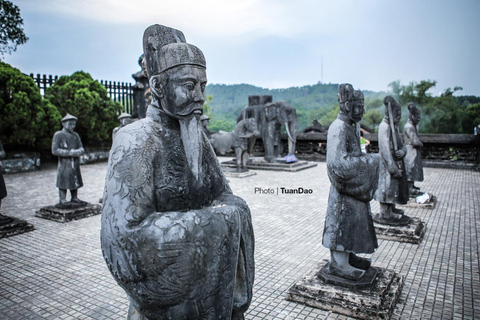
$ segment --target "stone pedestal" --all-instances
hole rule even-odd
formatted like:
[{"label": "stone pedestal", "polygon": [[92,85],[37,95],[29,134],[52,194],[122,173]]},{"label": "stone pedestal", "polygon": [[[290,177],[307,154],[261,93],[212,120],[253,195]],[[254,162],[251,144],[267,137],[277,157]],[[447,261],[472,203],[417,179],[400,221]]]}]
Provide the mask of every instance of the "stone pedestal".
[{"label": "stone pedestal", "polygon": [[102,206],[99,204],[83,203],[83,204],[75,206],[76,205],[68,206],[69,205],[61,206],[56,205],[44,207],[39,210],[35,212],[35,216],[46,219],[64,223],[69,221],[76,220],[100,214],[102,210]]},{"label": "stone pedestal", "polygon": [[[284,158],[277,158],[275,162],[267,162],[264,158],[260,157],[252,157],[248,162],[246,167],[250,170],[263,170],[280,171],[295,172],[303,170],[317,166],[317,164],[315,163],[304,161],[301,160],[293,163],[287,163]],[[222,162],[222,166],[227,166],[229,167],[236,166],[235,160],[228,161]]]},{"label": "stone pedestal", "polygon": [[24,220],[19,219],[12,217],[8,217],[4,216],[1,218],[8,218],[8,220],[3,221],[0,225],[0,239],[31,231],[35,230],[34,229],[34,226]]},{"label": "stone pedestal", "polygon": [[374,225],[377,238],[388,240],[411,243],[418,244],[422,241],[426,230],[425,224],[418,218],[410,217],[410,223],[405,226],[400,226],[381,224],[374,220]]},{"label": "stone pedestal", "polygon": [[244,178],[256,175],[258,173],[248,170],[242,172],[238,172],[236,168],[233,168],[229,166],[224,166],[222,163],[222,170],[225,176],[227,177],[240,178]]},{"label": "stone pedestal", "polygon": [[420,208],[434,209],[437,201],[437,199],[435,196],[431,195],[430,196],[429,200],[424,203],[418,203],[416,202],[416,198],[411,198],[406,205],[403,206],[407,207]]},{"label": "stone pedestal", "polygon": [[287,300],[298,302],[312,307],[326,310],[352,317],[363,319],[389,319],[396,304],[404,283],[404,277],[392,270],[376,267],[374,267],[377,273],[375,278],[370,286],[357,288],[351,288],[327,283],[320,279],[319,274],[320,268],[326,264],[322,262],[305,277],[295,283],[288,291],[286,297]]}]

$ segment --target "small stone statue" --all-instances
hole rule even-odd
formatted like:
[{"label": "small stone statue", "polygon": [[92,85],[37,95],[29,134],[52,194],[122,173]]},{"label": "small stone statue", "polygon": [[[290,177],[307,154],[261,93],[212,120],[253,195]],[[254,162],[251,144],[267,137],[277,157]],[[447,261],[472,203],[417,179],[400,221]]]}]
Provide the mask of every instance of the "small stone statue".
[{"label": "small stone statue", "polygon": [[397,224],[403,221],[406,225],[410,219],[403,215],[405,211],[395,208],[395,204],[406,204],[409,198],[408,193],[408,187],[406,178],[404,162],[403,160],[406,154],[406,148],[398,131],[398,127],[401,117],[401,105],[391,96],[386,96],[383,101],[385,106],[385,116],[379,127],[378,136],[379,153],[381,157],[378,188],[374,199],[380,203],[380,212],[378,219],[374,218],[376,222],[388,224],[391,223]]},{"label": "small stone statue", "polygon": [[209,116],[204,114],[204,115],[201,116],[201,124],[203,132],[204,132],[209,140],[212,134],[210,130],[208,128],[210,118]]},{"label": "small stone statue", "polygon": [[141,68],[142,69],[131,76],[135,79],[134,92],[134,109],[133,113],[135,118],[145,118],[146,112],[147,107],[150,102],[150,92],[147,74],[146,72],[144,55],[142,54],[139,58],[138,63]]},{"label": "small stone statue", "polygon": [[423,145],[418,136],[417,127],[421,120],[421,113],[414,103],[408,103],[409,116],[408,120],[404,127],[405,139],[405,143],[407,151],[405,158],[406,177],[407,177],[409,193],[410,197],[415,197],[422,194],[419,188],[414,185],[415,181],[424,181],[423,170],[423,166],[421,154],[421,149]]},{"label": "small stone statue", "polygon": [[112,136],[112,140],[114,139],[119,129],[131,123],[132,121],[132,117],[130,114],[126,113],[122,113],[118,118],[118,119],[120,122],[120,126],[117,127],[113,129]]},{"label": "small stone statue", "polygon": [[[2,199],[6,197],[7,195],[7,191],[4,180],[1,165],[0,166],[0,209],[1,211],[1,205]],[[0,211],[0,225],[6,224],[12,221],[12,219],[6,216],[2,215]],[[4,159],[6,155],[2,144],[0,140],[0,160]]]},{"label": "small stone statue", "polygon": [[76,117],[68,113],[62,120],[63,130],[55,132],[52,143],[52,154],[58,157],[58,170],[56,186],[59,188],[59,205],[63,205],[67,204],[66,197],[67,189],[70,190],[71,196],[71,203],[76,204],[83,204],[84,202],[78,199],[77,194],[79,188],[83,186],[82,176],[80,170],[80,158],[85,152],[79,135],[74,131],[77,121]]},{"label": "small stone statue", "polygon": [[338,97],[340,105],[340,111],[336,119],[329,127],[327,139],[327,171],[331,184],[323,236],[323,245],[330,249],[331,257],[329,265],[329,273],[339,277],[355,281],[362,278],[370,267],[372,260],[359,257],[355,253],[373,253],[378,246],[369,203],[372,198],[377,186],[379,161],[378,155],[362,153],[360,148],[359,123],[364,113],[363,92],[354,90],[351,84],[339,84]]},{"label": "small stone statue", "polygon": [[111,149],[106,177],[101,228],[101,242],[103,255],[114,278],[127,293],[131,301],[127,319],[242,319],[251,302],[254,273],[254,239],[250,211],[244,200],[233,195],[207,137],[203,134],[200,120],[205,99],[206,73],[206,61],[200,48],[187,43],[181,31],[159,25],[152,25],[145,30],[143,41],[145,58],[152,94],[152,102],[148,108],[146,117],[127,126],[118,132]]}]

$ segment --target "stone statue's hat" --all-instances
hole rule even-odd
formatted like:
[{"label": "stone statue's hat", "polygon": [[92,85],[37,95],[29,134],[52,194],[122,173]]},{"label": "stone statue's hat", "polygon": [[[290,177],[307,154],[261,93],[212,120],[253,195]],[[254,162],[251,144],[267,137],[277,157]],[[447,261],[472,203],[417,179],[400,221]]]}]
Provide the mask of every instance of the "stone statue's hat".
[{"label": "stone statue's hat", "polygon": [[132,118],[132,116],[130,114],[126,113],[122,113],[118,118],[118,120],[125,118]]},{"label": "stone statue's hat", "polygon": [[192,65],[206,68],[206,61],[201,50],[195,46],[187,43],[185,37],[181,31],[161,25],[156,24],[149,27],[145,30],[143,40],[144,55],[148,77],[159,74],[177,66],[188,65]]},{"label": "stone statue's hat", "polygon": [[340,84],[338,88],[338,94],[337,96],[339,103],[344,103],[353,99],[354,90],[352,85],[348,83],[342,83],[344,84]]},{"label": "stone statue's hat", "polygon": [[362,91],[360,90],[355,90],[353,93],[353,100],[364,100],[364,95]]},{"label": "stone statue's hat", "polygon": [[202,121],[206,120],[209,120],[211,118],[207,115],[206,114],[202,115],[200,120]]},{"label": "stone statue's hat", "polygon": [[67,113],[65,117],[63,118],[62,118],[61,122],[67,121],[70,120],[78,120],[78,118],[68,113]]}]

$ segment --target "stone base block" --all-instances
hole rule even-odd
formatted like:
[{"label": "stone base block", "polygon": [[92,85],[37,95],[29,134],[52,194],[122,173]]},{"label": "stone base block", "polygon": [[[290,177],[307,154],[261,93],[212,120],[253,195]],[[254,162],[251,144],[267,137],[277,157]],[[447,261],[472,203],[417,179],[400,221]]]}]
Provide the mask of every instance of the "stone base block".
[{"label": "stone base block", "polygon": [[428,201],[424,203],[417,203],[415,198],[410,199],[406,205],[404,205],[405,207],[422,208],[434,209],[437,201],[437,199],[436,197],[432,195]]},{"label": "stone base block", "polygon": [[403,242],[418,244],[422,241],[425,233],[426,229],[425,223],[418,218],[410,217],[411,220],[409,225],[405,226],[395,226],[377,223],[378,222],[374,222],[375,231],[378,239],[382,239]]},{"label": "stone base block", "polygon": [[0,227],[0,239],[35,230],[34,229],[34,226],[24,220],[19,219],[12,217],[7,217],[8,221],[1,224]]},{"label": "stone base block", "polygon": [[227,167],[222,166],[222,170],[225,176],[227,177],[240,178],[244,178],[256,175],[258,173],[249,170],[242,172],[238,172],[235,168]]},{"label": "stone base block", "polygon": [[85,203],[85,205],[80,207],[72,208],[58,208],[56,205],[44,207],[39,210],[35,212],[35,216],[46,219],[64,223],[64,222],[68,222],[73,220],[77,220],[88,217],[100,214],[102,209],[102,205],[98,204]]},{"label": "stone base block", "polygon": [[[284,158],[277,158],[275,162],[267,162],[264,158],[258,157],[254,157],[249,160],[247,164],[247,169],[254,170],[263,170],[280,171],[295,172],[303,170],[317,166],[317,164],[315,163],[304,161],[301,160],[293,163],[287,163]],[[236,166],[235,160],[228,161],[222,162],[222,166]]]},{"label": "stone base block", "polygon": [[377,275],[371,286],[364,288],[351,289],[347,287],[325,283],[318,276],[319,269],[326,263],[322,262],[305,277],[295,283],[287,292],[286,299],[292,301],[304,304],[312,307],[330,311],[352,317],[362,319],[390,319],[404,283],[404,277],[392,270],[376,267]]}]

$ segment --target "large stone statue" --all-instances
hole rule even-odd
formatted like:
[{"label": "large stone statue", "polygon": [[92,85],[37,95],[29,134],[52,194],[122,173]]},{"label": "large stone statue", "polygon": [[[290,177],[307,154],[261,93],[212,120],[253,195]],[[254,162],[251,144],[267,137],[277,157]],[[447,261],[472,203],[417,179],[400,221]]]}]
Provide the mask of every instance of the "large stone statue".
[{"label": "large stone statue", "polygon": [[67,203],[66,196],[67,190],[70,190],[72,203],[82,204],[84,202],[78,199],[77,193],[79,188],[83,186],[82,176],[80,170],[80,158],[85,152],[79,135],[74,131],[77,122],[77,118],[71,114],[67,114],[62,120],[63,130],[55,132],[52,143],[52,154],[58,157],[58,169],[56,186],[59,188],[59,205],[63,205]]},{"label": "large stone statue", "polygon": [[223,155],[231,148],[235,150],[236,160],[237,172],[247,171],[248,153],[247,151],[248,147],[247,139],[251,137],[259,134],[255,119],[251,118],[240,121],[236,126],[234,132],[220,132],[212,134],[210,140],[214,149]]},{"label": "large stone statue", "polygon": [[[0,166],[0,211],[1,209],[1,205],[2,199],[6,197],[7,195],[7,191],[4,180],[1,165]],[[1,214],[1,210],[0,212],[0,225],[2,225],[10,222],[12,219]],[[2,144],[0,140],[0,160],[4,159],[6,155]]]},{"label": "large stone statue", "polygon": [[329,266],[329,273],[339,277],[351,280],[358,280],[362,278],[370,267],[371,263],[370,259],[361,258],[355,253],[373,253],[378,246],[369,203],[372,198],[377,187],[378,178],[379,158],[377,154],[366,154],[361,152],[359,130],[359,123],[364,113],[363,92],[354,90],[351,84],[340,84],[338,98],[340,105],[340,111],[335,121],[330,125],[327,138],[327,171],[331,184],[323,237],[323,245],[330,249],[331,255]]},{"label": "large stone statue", "polygon": [[129,319],[242,319],[251,302],[254,276],[254,242],[250,211],[245,201],[233,194],[223,174],[210,143],[202,131],[200,124],[207,80],[205,58],[199,48],[187,43],[181,31],[154,24],[145,30],[143,41],[146,64],[153,97],[145,118],[135,122],[119,131],[111,149],[107,172],[102,214],[101,241],[103,255],[114,278],[130,297]]},{"label": "large stone statue", "polygon": [[405,139],[405,143],[407,152],[405,158],[406,177],[408,182],[409,194],[412,198],[423,193],[414,185],[415,181],[424,181],[423,172],[423,166],[421,154],[421,149],[423,145],[418,136],[417,128],[421,118],[421,113],[414,103],[408,103],[409,117],[407,122],[404,127]]},{"label": "large stone statue", "polygon": [[408,189],[403,158],[406,156],[406,148],[398,131],[398,127],[401,117],[401,105],[391,96],[386,96],[383,101],[385,106],[385,116],[379,127],[378,136],[379,153],[381,157],[378,188],[374,199],[380,203],[380,210],[379,219],[374,220],[381,223],[386,223],[391,222],[396,223],[402,220],[408,224],[409,218],[403,215],[404,211],[400,209],[395,208],[395,204],[406,204],[409,198]]},{"label": "large stone statue", "polygon": [[132,121],[132,117],[130,114],[126,113],[122,113],[118,118],[118,119],[120,122],[120,126],[117,127],[113,129],[112,136],[112,140],[114,139],[118,131],[119,130],[123,127],[131,123]]}]

